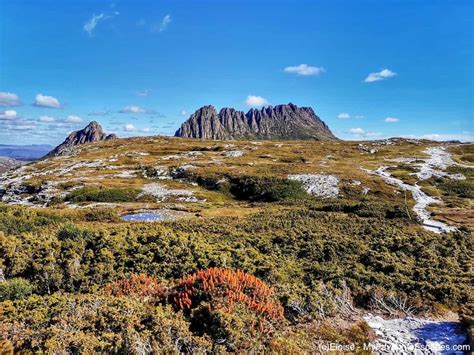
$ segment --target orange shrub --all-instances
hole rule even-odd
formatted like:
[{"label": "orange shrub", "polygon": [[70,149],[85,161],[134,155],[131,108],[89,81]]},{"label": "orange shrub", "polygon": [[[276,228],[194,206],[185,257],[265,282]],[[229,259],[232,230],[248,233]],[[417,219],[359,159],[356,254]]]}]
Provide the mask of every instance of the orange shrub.
[{"label": "orange shrub", "polygon": [[210,269],[198,271],[179,280],[177,284],[169,295],[169,299],[176,309],[188,311],[197,307],[203,302],[208,303],[209,311],[218,310],[223,310],[229,313],[233,312],[235,307],[242,305],[256,314],[259,321],[258,329],[262,332],[267,332],[272,328],[269,323],[283,319],[283,308],[275,296],[273,290],[266,283],[255,277],[240,270],[233,270],[218,268],[210,268]]},{"label": "orange shrub", "polygon": [[130,296],[138,298],[143,301],[159,301],[164,297],[165,287],[160,283],[156,277],[151,276],[144,274],[134,274],[128,279],[121,279],[107,285],[104,290],[106,294],[117,296]]}]

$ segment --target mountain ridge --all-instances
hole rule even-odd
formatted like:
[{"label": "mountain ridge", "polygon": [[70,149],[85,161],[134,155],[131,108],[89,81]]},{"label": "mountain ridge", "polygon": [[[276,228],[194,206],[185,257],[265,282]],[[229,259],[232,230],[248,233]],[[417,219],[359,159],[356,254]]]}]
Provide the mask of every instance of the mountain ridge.
[{"label": "mountain ridge", "polygon": [[206,105],[197,110],[181,126],[175,133],[176,137],[222,140],[241,140],[246,139],[269,140],[337,140],[325,122],[319,118],[311,107],[299,107],[290,103],[280,105],[264,107],[260,109],[251,108],[247,113],[228,107],[223,107],[218,113],[214,106]]},{"label": "mountain ridge", "polygon": [[50,157],[70,154],[76,146],[88,143],[114,139],[118,137],[114,134],[108,134],[104,133],[101,125],[96,121],[91,121],[86,127],[80,130],[70,133],[68,137],[59,145],[47,154],[44,158]]}]

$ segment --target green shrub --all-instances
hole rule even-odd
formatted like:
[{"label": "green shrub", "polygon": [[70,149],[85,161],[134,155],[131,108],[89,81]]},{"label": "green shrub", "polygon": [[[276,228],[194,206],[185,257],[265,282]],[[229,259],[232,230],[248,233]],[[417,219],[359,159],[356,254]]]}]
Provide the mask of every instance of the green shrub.
[{"label": "green shrub", "polygon": [[474,198],[474,182],[467,180],[444,180],[439,186],[443,192],[447,195],[452,196],[456,196],[464,198]]},{"label": "green shrub", "polygon": [[83,218],[84,220],[89,222],[96,221],[106,221],[108,222],[113,221],[117,221],[118,219],[117,213],[112,209],[102,208],[96,208],[84,211]]},{"label": "green shrub", "polygon": [[87,229],[83,229],[79,227],[74,224],[65,224],[57,233],[58,239],[61,241],[82,239],[86,236],[90,234],[88,230]]},{"label": "green shrub", "polygon": [[304,191],[302,183],[299,181],[284,179],[285,178],[269,177],[244,176],[240,177],[234,177],[230,178],[230,192],[238,199],[252,201],[271,202],[303,199],[308,198],[308,194]]},{"label": "green shrub", "polygon": [[25,298],[32,294],[34,289],[33,285],[27,280],[22,278],[13,278],[0,283],[0,301],[13,300],[17,300]]},{"label": "green shrub", "polygon": [[180,313],[173,312],[169,307],[150,306],[132,298],[95,295],[56,294],[42,297],[34,296],[20,301],[0,303],[0,312],[2,319],[0,326],[0,340],[6,339],[16,347],[14,353],[58,353],[87,354],[102,353],[106,354],[175,353],[209,353],[212,345],[208,337],[197,337],[189,331],[189,326]]},{"label": "green shrub", "polygon": [[130,188],[110,188],[88,187],[84,187],[73,191],[66,197],[66,200],[72,202],[76,203],[85,202],[126,202],[135,201],[142,190]]},{"label": "green shrub", "polygon": [[4,232],[7,234],[12,234],[17,235],[26,232],[34,232],[39,230],[44,227],[51,227],[56,226],[63,222],[67,221],[68,219],[53,212],[45,210],[38,210],[21,207],[0,206],[0,231]]}]

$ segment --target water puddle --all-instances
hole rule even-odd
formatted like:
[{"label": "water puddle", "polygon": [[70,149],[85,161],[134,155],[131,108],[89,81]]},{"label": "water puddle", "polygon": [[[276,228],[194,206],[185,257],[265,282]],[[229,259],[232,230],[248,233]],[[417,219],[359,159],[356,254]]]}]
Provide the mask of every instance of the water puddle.
[{"label": "water puddle", "polygon": [[136,211],[132,213],[127,214],[120,217],[122,220],[130,222],[157,222],[174,220],[189,215],[189,213],[178,211],[168,210],[146,211]]}]

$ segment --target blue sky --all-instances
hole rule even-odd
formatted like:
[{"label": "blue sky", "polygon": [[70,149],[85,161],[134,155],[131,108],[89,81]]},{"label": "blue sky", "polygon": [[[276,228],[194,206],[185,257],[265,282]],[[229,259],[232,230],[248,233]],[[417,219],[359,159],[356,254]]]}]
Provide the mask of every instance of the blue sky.
[{"label": "blue sky", "polygon": [[405,136],[451,139],[473,140],[473,89],[474,3],[470,0],[409,0],[243,1],[179,1],[91,1],[0,0],[0,143],[17,144],[46,143],[57,144],[71,131],[81,128],[91,120],[98,120],[107,131],[114,131],[120,136],[172,134],[189,115],[203,105],[212,104],[218,109],[227,105],[245,111],[253,106],[291,102],[300,106],[311,106],[339,137],[346,139],[376,139],[393,136]]}]

